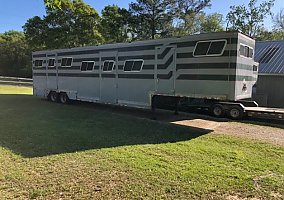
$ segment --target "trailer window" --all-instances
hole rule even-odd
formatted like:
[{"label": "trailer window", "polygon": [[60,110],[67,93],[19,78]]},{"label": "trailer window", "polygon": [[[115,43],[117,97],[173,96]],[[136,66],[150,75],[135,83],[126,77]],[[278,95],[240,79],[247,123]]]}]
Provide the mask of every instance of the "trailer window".
[{"label": "trailer window", "polygon": [[109,72],[113,71],[114,65],[115,65],[115,61],[111,60],[106,60],[105,62],[104,60],[103,67],[103,71],[105,72]]},{"label": "trailer window", "polygon": [[217,42],[212,42],[207,54],[208,55],[214,55],[221,54],[225,46],[226,42],[224,41],[219,41]]},{"label": "trailer window", "polygon": [[48,67],[55,67],[55,59],[49,59],[48,63]]},{"label": "trailer window", "polygon": [[35,60],[34,62],[34,66],[38,68],[41,68],[43,65],[43,60]]},{"label": "trailer window", "polygon": [[201,42],[197,43],[197,45],[195,49],[194,54],[196,56],[206,55],[209,47],[210,46],[210,42]]},{"label": "trailer window", "polygon": [[197,42],[197,43],[194,50],[193,55],[193,56],[197,57],[210,56],[219,56],[223,54],[227,41],[225,40],[213,40],[211,41],[205,41]]},{"label": "trailer window", "polygon": [[134,72],[138,72],[142,70],[142,68],[144,61],[140,59],[141,60],[126,60],[124,66],[124,71],[127,72],[133,71]]},{"label": "trailer window", "polygon": [[73,58],[62,58],[61,63],[61,67],[71,67],[72,65]]},{"label": "trailer window", "polygon": [[94,61],[83,61],[81,64],[81,71],[93,71],[93,70],[95,63]]},{"label": "trailer window", "polygon": [[132,67],[134,63],[134,61],[132,61],[128,60],[130,61],[125,61],[124,70],[125,71],[131,71],[132,69]]},{"label": "trailer window", "polygon": [[249,58],[253,58],[253,48],[246,45],[241,44],[240,47],[240,56],[246,57]]}]

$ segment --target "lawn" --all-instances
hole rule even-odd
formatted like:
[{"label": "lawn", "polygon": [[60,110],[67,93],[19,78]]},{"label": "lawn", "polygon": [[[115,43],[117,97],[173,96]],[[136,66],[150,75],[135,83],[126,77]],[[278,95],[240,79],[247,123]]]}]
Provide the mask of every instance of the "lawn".
[{"label": "lawn", "polygon": [[170,123],[155,121],[117,112],[112,112],[111,108],[102,109],[97,106],[80,104],[64,105],[49,102],[32,96],[31,88],[21,88],[13,86],[0,86],[0,199],[130,199],[225,199],[235,195],[244,198],[258,197],[265,199],[284,199],[284,147],[275,146],[256,141],[229,136],[213,135],[207,130],[175,125]]}]

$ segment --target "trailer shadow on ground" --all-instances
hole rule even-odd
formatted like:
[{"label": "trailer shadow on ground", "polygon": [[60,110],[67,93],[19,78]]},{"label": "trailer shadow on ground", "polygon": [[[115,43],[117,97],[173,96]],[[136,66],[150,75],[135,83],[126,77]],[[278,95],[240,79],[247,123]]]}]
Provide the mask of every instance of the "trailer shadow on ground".
[{"label": "trailer shadow on ground", "polygon": [[165,119],[156,121],[150,120],[151,112],[147,110],[123,108],[121,107],[84,103],[77,103],[70,105],[64,105],[50,102],[28,95],[0,95],[0,146],[4,147],[21,156],[30,158],[81,151],[132,145],[137,145],[173,143],[184,141],[188,141],[206,134],[211,133],[210,129],[197,128],[170,123],[171,121],[165,116],[169,116],[169,112],[157,112],[158,119]]}]

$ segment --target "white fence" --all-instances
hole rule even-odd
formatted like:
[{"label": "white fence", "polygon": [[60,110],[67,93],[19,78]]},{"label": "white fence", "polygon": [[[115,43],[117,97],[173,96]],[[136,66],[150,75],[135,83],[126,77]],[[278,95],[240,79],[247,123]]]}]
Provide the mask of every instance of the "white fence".
[{"label": "white fence", "polygon": [[24,78],[12,77],[8,77],[0,76],[0,85],[11,85],[26,86],[30,86],[30,88],[33,84],[33,80],[32,79]]}]

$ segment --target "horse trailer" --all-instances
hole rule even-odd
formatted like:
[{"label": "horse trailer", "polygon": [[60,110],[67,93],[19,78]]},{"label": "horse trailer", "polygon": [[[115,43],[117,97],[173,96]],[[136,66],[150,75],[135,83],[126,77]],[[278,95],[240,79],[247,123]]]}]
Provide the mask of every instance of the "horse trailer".
[{"label": "horse trailer", "polygon": [[32,54],[33,64],[33,84],[34,95],[65,103],[69,100],[75,100],[153,109],[171,107],[177,109],[179,105],[184,104],[191,106],[209,108],[215,116],[221,116],[227,114],[233,118],[240,118],[244,112],[244,106],[257,106],[255,102],[246,101],[242,100],[251,98],[253,86],[257,79],[257,65],[254,61],[255,40],[245,35],[237,32],[221,32],[217,33],[207,33],[182,37],[113,44],[53,50],[37,51]]}]

